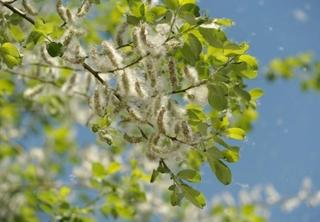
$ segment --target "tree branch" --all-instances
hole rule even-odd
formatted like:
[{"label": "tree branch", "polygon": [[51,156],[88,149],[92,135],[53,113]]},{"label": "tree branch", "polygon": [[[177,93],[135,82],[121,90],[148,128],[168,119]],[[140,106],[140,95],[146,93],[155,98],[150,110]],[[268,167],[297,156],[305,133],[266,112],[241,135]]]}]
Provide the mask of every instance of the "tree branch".
[{"label": "tree branch", "polygon": [[[139,63],[142,60],[150,55],[150,53],[145,54],[147,55],[141,56],[134,61],[122,67],[117,68],[115,69],[109,70],[103,73],[115,73],[113,72],[124,70],[134,65]],[[102,72],[97,72],[100,73]]]},{"label": "tree branch", "polygon": [[12,4],[10,3],[6,3],[2,1],[0,1],[1,4],[10,10],[14,13],[18,14],[20,16],[33,25],[35,25],[35,21],[30,17],[23,12],[17,8],[9,4]]},{"label": "tree branch", "polygon": [[84,62],[82,65],[84,68],[85,69],[91,73],[100,83],[104,85],[105,83],[104,81],[99,75],[100,72],[95,70],[86,63]]},{"label": "tree branch", "polygon": [[199,82],[198,83],[187,87],[183,89],[178,90],[174,90],[168,93],[167,95],[172,95],[176,94],[183,93],[189,90],[203,85],[207,83],[209,81],[207,80],[203,80]]}]

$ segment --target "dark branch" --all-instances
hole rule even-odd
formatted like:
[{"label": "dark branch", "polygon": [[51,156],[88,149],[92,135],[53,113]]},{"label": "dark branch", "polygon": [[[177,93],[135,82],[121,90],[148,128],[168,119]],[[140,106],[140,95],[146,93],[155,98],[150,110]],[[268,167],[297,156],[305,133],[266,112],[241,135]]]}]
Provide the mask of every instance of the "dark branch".
[{"label": "dark branch", "polygon": [[12,12],[17,14],[26,20],[33,25],[35,25],[35,21],[30,17],[20,10],[16,8],[8,3],[7,3],[0,1],[1,4],[12,11]]},{"label": "dark branch", "polygon": [[91,73],[101,84],[105,84],[104,80],[99,76],[99,73],[101,73],[95,70],[86,63],[81,64],[83,65],[84,69],[85,69]]}]

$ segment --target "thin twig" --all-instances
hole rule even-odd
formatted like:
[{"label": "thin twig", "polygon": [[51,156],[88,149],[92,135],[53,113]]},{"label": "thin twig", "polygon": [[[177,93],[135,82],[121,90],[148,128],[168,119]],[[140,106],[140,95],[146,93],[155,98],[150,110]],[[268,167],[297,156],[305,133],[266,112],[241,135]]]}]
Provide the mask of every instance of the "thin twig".
[{"label": "thin twig", "polygon": [[[115,73],[113,72],[124,70],[134,65],[139,63],[142,60],[150,55],[150,53],[145,54],[147,55],[141,56],[132,62],[122,67],[117,68],[110,70],[109,70],[103,73]],[[101,73],[100,71],[99,73]]]},{"label": "thin twig", "polygon": [[183,89],[177,90],[172,91],[167,94],[167,95],[171,95],[176,94],[183,93],[189,90],[203,85],[207,83],[209,81],[207,80],[203,80],[198,83],[187,87]]},{"label": "thin twig", "polygon": [[90,66],[86,63],[85,62],[82,64],[84,68],[85,69],[91,73],[100,83],[104,85],[105,83],[105,82],[99,75],[100,72],[95,70]]},{"label": "thin twig", "polygon": [[30,17],[23,12],[17,8],[11,5],[10,4],[12,3],[7,3],[0,1],[1,4],[12,11],[12,12],[17,14],[22,17],[26,20],[33,25],[35,25],[35,21]]}]

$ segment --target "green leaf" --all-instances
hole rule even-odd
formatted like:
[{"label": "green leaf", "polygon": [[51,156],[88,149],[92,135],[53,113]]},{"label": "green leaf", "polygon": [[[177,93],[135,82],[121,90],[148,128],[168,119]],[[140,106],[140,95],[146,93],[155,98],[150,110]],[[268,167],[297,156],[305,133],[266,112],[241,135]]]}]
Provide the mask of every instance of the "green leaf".
[{"label": "green leaf", "polygon": [[10,68],[12,68],[17,65],[21,64],[22,60],[19,52],[15,45],[11,43],[7,42],[5,43],[3,43],[0,47],[0,58],[2,57],[3,60],[6,65]]},{"label": "green leaf", "polygon": [[225,133],[227,137],[232,138],[230,139],[243,140],[245,137],[245,131],[243,129],[239,128],[229,128],[225,130],[224,133]]},{"label": "green leaf", "polygon": [[210,158],[219,159],[223,158],[223,152],[216,147],[214,146],[210,148],[206,151],[207,155],[211,156],[210,157]]},{"label": "green leaf", "polygon": [[59,57],[57,56],[61,57],[64,53],[64,47],[62,43],[56,42],[50,42],[46,47],[48,54],[52,57]]},{"label": "green leaf", "polygon": [[142,1],[140,0],[127,0],[130,11],[133,16],[139,17],[143,16],[144,13],[144,11],[142,15],[141,11],[141,6],[143,6],[144,5]]},{"label": "green leaf", "polygon": [[34,30],[40,33],[45,36],[50,34],[53,33],[55,27],[54,26],[56,25],[52,24],[54,23],[48,22],[47,23],[40,19],[39,19],[35,21],[35,26],[34,24],[35,29]]},{"label": "green leaf", "polygon": [[257,72],[258,64],[256,60],[253,56],[247,55],[240,55],[237,61],[241,63],[245,63],[246,65],[246,69],[243,70],[239,73],[243,76],[249,79],[253,79],[256,78],[257,74]]},{"label": "green leaf", "polygon": [[98,177],[103,177],[107,175],[107,173],[104,167],[101,163],[97,162],[93,162],[95,163],[92,163],[92,170],[93,176]]},{"label": "green leaf", "polygon": [[201,181],[201,175],[197,171],[190,169],[183,169],[185,170],[181,170],[177,175],[180,179],[182,179],[186,180],[190,182],[197,183]]},{"label": "green leaf", "polygon": [[164,161],[160,161],[159,165],[157,169],[157,171],[163,174],[168,173],[170,173],[170,169],[162,162]]},{"label": "green leaf", "polygon": [[138,25],[140,23],[141,19],[141,18],[135,16],[129,15],[127,15],[127,23],[133,25]]},{"label": "green leaf", "polygon": [[100,4],[100,0],[89,0],[90,3],[95,4]]},{"label": "green leaf", "polygon": [[207,158],[211,169],[214,174],[215,174],[219,181],[225,185],[227,185],[231,183],[232,179],[232,175],[230,170],[222,161],[217,159],[214,157],[210,156],[210,153],[207,153]]},{"label": "green leaf", "polygon": [[196,206],[202,209],[203,208],[205,207],[206,203],[206,201],[204,195],[200,192],[198,191],[186,184],[182,183],[183,184],[179,184],[179,186],[183,192],[185,197],[192,203]]},{"label": "green leaf", "polygon": [[249,93],[238,86],[237,86],[235,87],[234,88],[234,89],[237,95],[240,96],[240,97],[248,102],[251,100],[251,95]]},{"label": "green leaf", "polygon": [[172,193],[171,192],[170,201],[172,206],[176,206],[180,205],[181,201],[184,197],[184,194],[179,192],[177,188],[175,186]]},{"label": "green leaf", "polygon": [[21,42],[25,39],[25,34],[19,25],[11,25],[10,27],[10,31],[12,36],[16,41]]},{"label": "green leaf", "polygon": [[228,104],[227,96],[228,94],[228,90],[226,86],[222,84],[208,84],[208,89],[209,93],[208,96],[208,101],[211,106],[212,107],[217,110],[220,111],[224,110],[227,108]]},{"label": "green leaf", "polygon": [[202,45],[201,43],[195,35],[191,34],[190,35],[189,33],[188,38],[189,45],[193,53],[196,60],[199,60],[201,51],[202,51]]},{"label": "green leaf", "polygon": [[156,170],[154,169],[151,176],[150,183],[153,183],[155,181],[159,174],[158,170]]},{"label": "green leaf", "polygon": [[189,3],[194,4],[198,1],[196,0],[179,0],[179,5],[181,5],[188,4]]},{"label": "green leaf", "polygon": [[109,164],[106,170],[106,173],[109,175],[115,174],[115,173],[119,172],[121,168],[121,164],[117,162],[111,162],[113,163]]},{"label": "green leaf", "polygon": [[1,54],[5,54],[15,57],[19,58],[20,56],[20,54],[18,50],[14,44],[7,42],[5,43],[3,43],[0,48],[0,52]]},{"label": "green leaf", "polygon": [[198,18],[200,15],[200,10],[198,6],[194,4],[188,3],[181,6],[178,11],[178,16],[186,21],[190,24],[194,25],[198,22],[196,18]]},{"label": "green leaf", "polygon": [[250,93],[252,99],[255,100],[256,100],[263,96],[264,94],[263,90],[259,88],[255,88],[253,89],[252,89],[249,91],[249,95]]},{"label": "green leaf", "polygon": [[223,158],[227,161],[231,163],[236,162],[238,161],[240,157],[239,154],[239,147],[229,147],[229,148],[223,151]]},{"label": "green leaf", "polygon": [[42,34],[36,31],[32,31],[28,36],[25,44],[28,49],[32,49],[41,39],[43,36]]},{"label": "green leaf", "polygon": [[62,186],[59,191],[60,198],[63,199],[67,198],[71,192],[71,189],[70,188],[66,186]]},{"label": "green leaf", "polygon": [[206,121],[206,115],[203,110],[203,108],[199,105],[189,103],[186,108],[187,110],[188,119],[190,124],[194,126],[195,126],[202,123]]},{"label": "green leaf", "polygon": [[218,25],[228,27],[233,25],[233,21],[231,19],[225,18],[218,18],[214,20],[214,24],[215,23]]},{"label": "green leaf", "polygon": [[223,31],[215,29],[205,28],[199,28],[199,30],[201,34],[206,41],[207,43],[216,48],[223,48],[223,45],[226,40],[226,37]]},{"label": "green leaf", "polygon": [[153,7],[149,10],[146,13],[146,20],[151,23],[155,22],[157,20],[162,17],[166,14],[168,9],[162,6],[157,6]]},{"label": "green leaf", "polygon": [[21,64],[21,59],[10,55],[5,55],[4,54],[3,59],[5,63],[9,68],[13,68],[13,67],[18,65]]},{"label": "green leaf", "polygon": [[174,10],[178,8],[179,4],[178,0],[164,0],[164,4],[170,9],[173,9]]},{"label": "green leaf", "polygon": [[249,45],[246,43],[237,44],[230,42],[226,42],[223,47],[224,49],[224,55],[226,56],[230,56],[241,55],[245,53],[249,48]]},{"label": "green leaf", "polygon": [[[13,82],[9,80],[5,79],[0,79],[0,94],[1,96],[3,92],[4,93],[11,95],[14,91],[15,89],[15,86]],[[2,74],[2,73],[0,74],[1,76]]]}]

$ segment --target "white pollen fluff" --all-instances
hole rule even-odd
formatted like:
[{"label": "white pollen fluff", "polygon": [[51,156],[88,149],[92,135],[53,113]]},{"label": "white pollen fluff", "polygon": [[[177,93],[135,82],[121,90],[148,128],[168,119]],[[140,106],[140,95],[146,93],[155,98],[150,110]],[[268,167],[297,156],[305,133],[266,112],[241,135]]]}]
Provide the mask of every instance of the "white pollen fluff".
[{"label": "white pollen fluff", "polygon": [[101,44],[102,47],[105,53],[109,59],[111,63],[114,67],[115,68],[120,68],[122,65],[123,58],[122,57],[117,51],[114,46],[113,46],[111,42],[107,41],[103,41]]},{"label": "white pollen fluff", "polygon": [[187,99],[191,99],[191,102],[197,103],[198,104],[203,105],[207,104],[208,93],[208,89],[206,85],[201,85],[203,86],[196,87],[192,89],[188,90],[187,94],[190,95],[192,95]]}]

